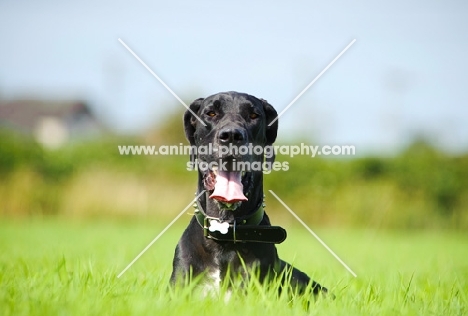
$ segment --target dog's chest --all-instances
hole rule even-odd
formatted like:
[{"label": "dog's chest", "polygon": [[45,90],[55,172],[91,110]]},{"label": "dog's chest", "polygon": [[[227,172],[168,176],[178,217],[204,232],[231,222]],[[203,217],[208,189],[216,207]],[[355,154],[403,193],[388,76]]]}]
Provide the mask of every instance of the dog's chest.
[{"label": "dog's chest", "polygon": [[219,293],[221,282],[221,272],[219,268],[212,268],[206,275],[206,277],[203,283],[203,296],[206,297],[212,295],[216,295]]},{"label": "dog's chest", "polygon": [[210,272],[208,276],[209,282],[213,284],[213,286],[217,289],[219,289],[221,282],[221,272],[219,268],[215,268]]}]

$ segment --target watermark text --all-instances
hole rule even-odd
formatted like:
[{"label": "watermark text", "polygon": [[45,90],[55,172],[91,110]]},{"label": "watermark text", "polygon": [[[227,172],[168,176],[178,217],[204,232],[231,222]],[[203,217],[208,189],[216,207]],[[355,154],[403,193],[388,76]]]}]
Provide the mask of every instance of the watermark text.
[{"label": "watermark text", "polygon": [[264,146],[251,144],[238,146],[232,144],[220,146],[216,146],[210,143],[208,145],[196,146],[185,145],[181,143],[178,145],[162,145],[158,146],[152,145],[118,145],[118,150],[120,155],[188,155],[192,154],[203,155],[211,155],[215,154],[220,157],[228,155],[263,155],[267,158],[271,158],[276,155],[280,155],[287,156],[291,158],[301,155],[309,156],[312,158],[319,156],[353,156],[357,153],[354,145],[309,145],[302,143],[298,145],[276,145]]}]

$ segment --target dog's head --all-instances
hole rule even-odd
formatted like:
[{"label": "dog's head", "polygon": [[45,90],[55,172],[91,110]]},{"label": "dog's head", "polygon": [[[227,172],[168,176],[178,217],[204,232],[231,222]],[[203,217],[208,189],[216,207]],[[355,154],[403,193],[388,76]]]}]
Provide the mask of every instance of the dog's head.
[{"label": "dog's head", "polygon": [[[223,209],[236,209],[242,202],[247,201],[255,182],[262,177],[262,170],[265,166],[265,157],[267,164],[271,164],[274,159],[273,150],[264,150],[276,140],[278,125],[277,119],[272,125],[268,126],[277,116],[275,109],[266,101],[247,94],[234,92],[226,92],[195,100],[184,114],[184,122],[185,134],[191,145],[197,147],[197,152],[191,155],[192,162],[196,164],[205,189],[210,195],[210,199],[216,200]],[[205,122],[206,126],[201,121]]]}]

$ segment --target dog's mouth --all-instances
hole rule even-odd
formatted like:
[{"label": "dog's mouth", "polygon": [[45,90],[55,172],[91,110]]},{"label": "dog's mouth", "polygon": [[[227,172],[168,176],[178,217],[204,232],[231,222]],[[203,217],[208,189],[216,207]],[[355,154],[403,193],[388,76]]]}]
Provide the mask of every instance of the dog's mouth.
[{"label": "dog's mouth", "polygon": [[238,202],[247,201],[248,199],[244,194],[244,183],[246,183],[249,173],[244,171],[230,171],[219,169],[215,167],[205,174],[204,182],[205,188],[209,191],[213,191],[210,196],[210,198],[218,201],[224,204],[233,204]]}]

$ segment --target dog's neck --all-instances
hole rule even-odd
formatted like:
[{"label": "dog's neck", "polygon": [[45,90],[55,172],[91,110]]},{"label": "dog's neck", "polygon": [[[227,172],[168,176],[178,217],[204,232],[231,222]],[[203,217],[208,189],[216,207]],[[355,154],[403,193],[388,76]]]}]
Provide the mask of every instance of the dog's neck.
[{"label": "dog's neck", "polygon": [[253,183],[257,183],[257,186],[250,188],[247,196],[248,200],[241,203],[239,207],[234,210],[223,209],[218,201],[209,198],[210,194],[207,190],[206,192],[203,182],[203,177],[201,173],[199,173],[197,196],[203,191],[206,193],[200,195],[198,204],[202,207],[206,215],[218,218],[223,221],[232,222],[237,218],[251,214],[258,210],[259,206],[261,206],[263,201],[263,174],[260,172],[253,175],[254,179]]}]

